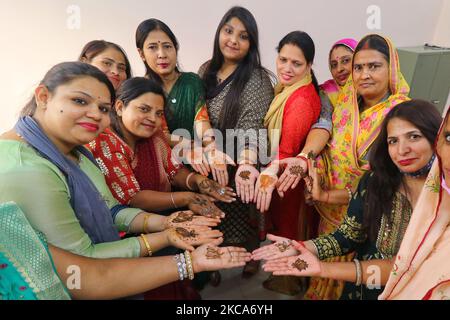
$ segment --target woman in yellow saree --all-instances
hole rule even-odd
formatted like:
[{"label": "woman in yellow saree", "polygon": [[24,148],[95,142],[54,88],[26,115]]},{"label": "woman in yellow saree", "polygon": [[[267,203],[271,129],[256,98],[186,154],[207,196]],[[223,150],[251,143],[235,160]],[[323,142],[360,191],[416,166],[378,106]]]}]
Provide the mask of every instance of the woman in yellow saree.
[{"label": "woman in yellow saree", "polygon": [[[317,159],[317,168],[309,168],[310,176],[306,178],[311,190],[321,190],[310,195],[315,202],[315,206],[320,215],[320,219],[318,231],[319,235],[327,234],[334,231],[340,224],[345,216],[352,193],[356,188],[361,177],[369,168],[367,160],[368,153],[372,144],[378,135],[383,118],[393,107],[402,102],[408,100],[409,87],[401,74],[398,56],[395,48],[390,40],[379,35],[372,34],[363,38],[358,44],[355,50],[352,74],[339,95],[333,114],[333,128],[331,141]],[[344,282],[328,279],[312,278],[304,299],[339,299],[343,290]],[[352,255],[330,259],[330,261],[351,261]],[[320,183],[321,188],[312,188],[313,183]],[[314,180],[311,176],[322,178]]]}]

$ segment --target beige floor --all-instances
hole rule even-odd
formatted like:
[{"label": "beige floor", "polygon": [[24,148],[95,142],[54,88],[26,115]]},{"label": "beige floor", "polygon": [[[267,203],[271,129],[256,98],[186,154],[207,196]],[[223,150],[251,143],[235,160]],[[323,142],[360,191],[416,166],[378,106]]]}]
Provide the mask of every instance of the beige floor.
[{"label": "beige floor", "polygon": [[262,285],[263,281],[267,279],[269,275],[260,268],[257,274],[250,278],[246,279],[242,277],[242,268],[237,268],[235,269],[224,270],[220,271],[222,279],[220,284],[218,287],[214,287],[208,284],[206,286],[200,293],[204,300],[301,300],[301,295],[295,296],[290,296],[282,294],[265,289]]},{"label": "beige floor", "polygon": [[242,268],[227,270],[221,271],[222,281],[218,287],[213,287],[208,284],[200,293],[203,300],[301,300],[301,296],[290,296],[277,293],[263,288],[262,283],[269,275],[261,270],[254,276],[248,279],[241,278]]}]

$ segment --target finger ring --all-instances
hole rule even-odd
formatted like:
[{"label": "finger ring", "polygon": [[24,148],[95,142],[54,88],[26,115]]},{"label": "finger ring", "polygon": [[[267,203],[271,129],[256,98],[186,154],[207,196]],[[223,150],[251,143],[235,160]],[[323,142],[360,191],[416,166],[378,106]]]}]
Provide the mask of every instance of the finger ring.
[{"label": "finger ring", "polygon": [[222,188],[218,190],[218,194],[223,196],[224,194],[225,196],[226,190],[223,188]]}]

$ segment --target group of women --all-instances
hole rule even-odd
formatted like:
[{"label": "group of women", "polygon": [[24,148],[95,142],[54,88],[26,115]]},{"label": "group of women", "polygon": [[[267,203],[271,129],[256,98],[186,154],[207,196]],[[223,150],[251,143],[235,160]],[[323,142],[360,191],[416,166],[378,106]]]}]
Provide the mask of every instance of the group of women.
[{"label": "group of women", "polygon": [[[315,45],[309,34],[297,30],[286,35],[277,46],[276,87],[271,73],[261,65],[257,22],[246,8],[232,7],[218,25],[211,59],[200,66],[198,74],[180,71],[177,58],[179,43],[169,26],[157,19],[143,21],[136,30],[136,48],[146,68],[145,77],[133,77],[127,56],[119,45],[97,39],[84,46],[77,62],[60,63],[49,70],[22,111],[16,127],[0,136],[0,203],[0,299],[112,299],[145,294],[146,299],[199,299],[196,289],[208,279],[218,286],[220,269],[244,267],[243,276],[250,276],[258,270],[258,260],[266,260],[263,269],[274,274],[263,283],[266,288],[290,294],[300,293],[293,285],[301,277],[311,277],[304,297],[308,299],[445,298],[449,296],[448,240],[450,165],[450,122],[448,113],[439,132],[442,117],[431,103],[408,99],[409,88],[400,71],[397,53],[390,39],[374,34],[357,41],[346,38],[335,43],[329,53],[329,66],[333,78],[320,86],[313,72]],[[68,268],[75,265],[81,269],[81,286],[67,286]],[[245,132],[247,139],[228,153],[239,137],[227,135],[226,131]],[[261,141],[268,139],[270,163],[262,163]],[[272,244],[258,248],[267,231]],[[255,135],[267,128],[267,136]],[[378,272],[374,286],[372,272]]]}]

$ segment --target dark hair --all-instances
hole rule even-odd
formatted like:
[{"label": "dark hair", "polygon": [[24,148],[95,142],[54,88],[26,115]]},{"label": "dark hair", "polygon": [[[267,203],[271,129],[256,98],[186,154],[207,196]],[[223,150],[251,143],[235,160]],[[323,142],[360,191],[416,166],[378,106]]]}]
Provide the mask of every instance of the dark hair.
[{"label": "dark hair", "polygon": [[220,49],[219,40],[221,30],[225,24],[233,18],[239,19],[246,29],[249,39],[250,44],[248,53],[239,63],[235,71],[235,75],[229,91],[226,96],[222,110],[219,119],[219,129],[224,131],[228,128],[235,128],[239,116],[240,102],[240,97],[254,71],[259,69],[263,72],[268,72],[262,67],[259,50],[259,39],[257,23],[250,11],[242,7],[235,6],[226,12],[219,24],[215,34],[213,54],[212,58],[209,62],[203,77],[206,87],[207,94],[215,89],[218,85],[217,74],[224,62],[224,57]]},{"label": "dark hair", "polygon": [[442,119],[440,114],[433,104],[424,100],[414,99],[399,104],[388,113],[381,126],[381,130],[369,154],[369,162],[373,176],[369,180],[364,204],[364,228],[367,230],[370,241],[376,241],[383,215],[390,217],[392,209],[392,204],[394,196],[402,184],[405,187],[402,174],[392,161],[388,151],[387,136],[388,138],[387,126],[392,119],[398,118],[409,122],[419,129],[433,148]]},{"label": "dark hair", "polygon": [[361,39],[361,40],[356,47],[354,53],[355,57],[357,53],[362,50],[370,49],[375,50],[381,53],[385,58],[388,63],[390,63],[390,57],[389,46],[385,39],[379,35],[375,34],[370,34],[372,35],[368,35]]},{"label": "dark hair", "polygon": [[89,62],[108,48],[112,48],[118,51],[123,55],[125,62],[127,79],[131,78],[132,74],[131,67],[129,60],[123,48],[118,45],[114,43],[103,40],[94,40],[87,43],[83,48],[78,59],[79,61],[83,61],[85,58]]},{"label": "dark hair", "polygon": [[[149,93],[153,93],[162,97],[165,105],[165,97],[164,92],[161,86],[153,80],[142,77],[134,77],[123,82],[117,91],[117,95],[116,100],[121,100],[126,108],[130,102],[144,94]],[[116,133],[123,139],[124,137],[120,124],[121,120],[116,111],[115,107],[113,107],[110,112],[111,122],[111,126]]]},{"label": "dark hair", "polygon": [[[307,63],[311,65],[313,64],[315,55],[315,47],[314,43],[312,39],[306,32],[300,31],[293,31],[286,35],[279,43],[277,48],[278,54],[285,45],[289,44],[293,45],[297,47],[302,51]],[[316,77],[313,70],[311,68],[312,81],[317,93],[319,94],[319,85]]]},{"label": "dark hair", "polygon": [[[179,43],[176,37],[170,28],[163,22],[157,19],[153,18],[141,22],[137,28],[135,36],[136,46],[139,49],[144,50],[144,43],[148,36],[152,31],[161,31],[165,33],[169,38],[172,42],[174,46],[177,53],[179,49]],[[155,72],[150,68],[146,61],[144,63],[146,70],[146,76],[161,85],[163,84],[161,77]],[[175,70],[179,72],[178,64]]]},{"label": "dark hair", "polygon": [[[107,86],[111,96],[111,103],[113,104],[115,100],[115,91],[112,84],[105,74],[95,67],[88,64],[76,61],[78,62],[63,62],[52,67],[46,74],[39,84],[45,86],[50,93],[54,93],[57,88],[79,78],[86,77],[91,77],[96,79]],[[33,116],[37,107],[34,95],[27,104],[23,108],[21,111],[20,116]]]}]

